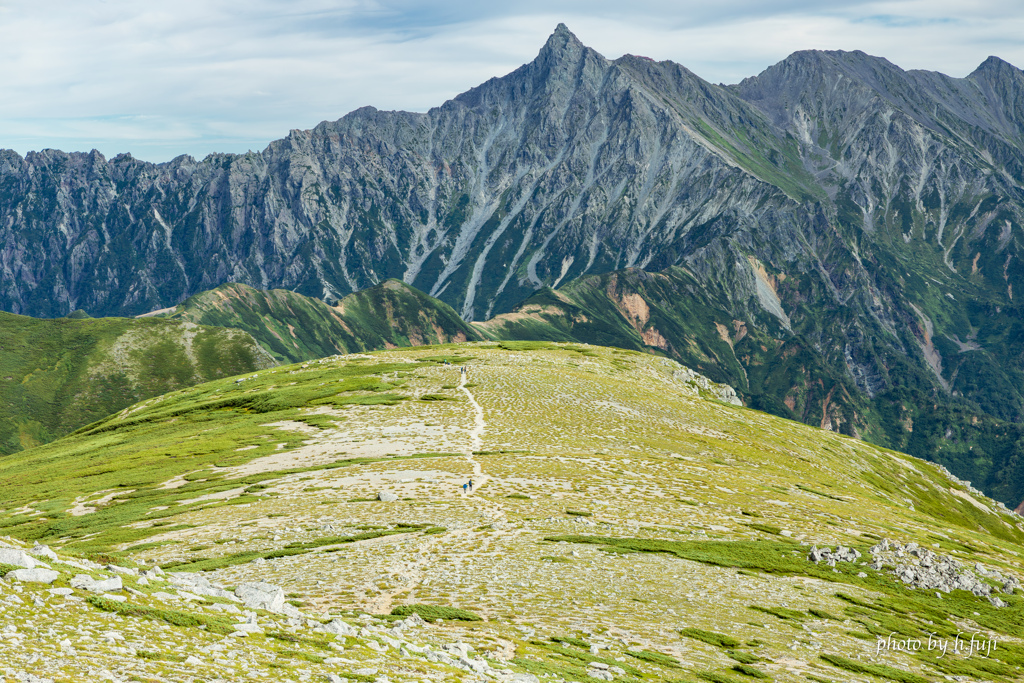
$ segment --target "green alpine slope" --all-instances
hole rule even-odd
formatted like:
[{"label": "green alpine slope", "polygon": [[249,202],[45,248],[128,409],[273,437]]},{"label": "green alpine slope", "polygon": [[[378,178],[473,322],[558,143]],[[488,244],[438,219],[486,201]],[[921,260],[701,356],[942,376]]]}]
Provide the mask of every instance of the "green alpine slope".
[{"label": "green alpine slope", "polygon": [[[756,297],[739,305],[725,293],[680,267],[654,273],[633,269],[579,278],[555,290],[543,289],[513,311],[474,325],[487,339],[573,341],[646,351],[671,357],[717,381],[733,385],[748,406],[940,462],[960,477],[973,482],[992,496],[1014,507],[1024,500],[1024,426],[1007,418],[1007,408],[1017,401],[1017,390],[1003,386],[1020,366],[1014,307],[1004,307],[998,315],[979,314],[977,337],[986,343],[958,350],[934,329],[928,341],[946,353],[946,371],[955,382],[972,381],[973,391],[944,391],[915,339],[925,326],[889,329],[877,323],[871,331],[876,341],[864,340],[887,375],[867,378],[876,388],[871,394],[860,388],[848,368],[855,365],[835,340],[854,315],[848,306],[792,305],[784,320],[767,310]],[[800,287],[783,277],[769,277],[760,267],[763,286],[779,303],[793,301]],[[893,350],[897,345],[915,352],[903,355]]]},{"label": "green alpine slope", "polygon": [[294,362],[336,354],[400,346],[408,346],[480,339],[471,327],[463,321],[451,307],[398,280],[389,280],[381,284],[349,295],[333,306],[288,290],[259,290],[242,284],[230,283],[191,297],[166,314],[168,318],[245,330],[279,361]]},{"label": "green alpine slope", "polygon": [[44,443],[144,399],[209,380],[270,367],[276,363],[245,332],[152,318],[40,319],[0,312],[0,453],[5,454]]},{"label": "green alpine slope", "polygon": [[733,683],[744,680],[933,683],[954,680],[1018,683],[1024,670],[1023,520],[940,467],[848,437],[735,405],[732,391],[669,359],[633,351],[569,343],[510,341],[407,348],[339,356],[212,381],[148,400],[54,442],[0,459],[0,612],[4,625],[4,671],[11,680],[85,680],[98,669],[143,680],[392,681],[488,680],[526,683],[601,680]]}]

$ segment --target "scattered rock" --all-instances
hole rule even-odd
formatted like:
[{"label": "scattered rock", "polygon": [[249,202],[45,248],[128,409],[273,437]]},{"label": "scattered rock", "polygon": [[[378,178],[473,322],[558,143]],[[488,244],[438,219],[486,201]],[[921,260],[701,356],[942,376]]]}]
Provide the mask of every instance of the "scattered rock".
[{"label": "scattered rock", "polygon": [[80,574],[72,578],[69,582],[72,588],[77,588],[98,593],[105,593],[122,590],[123,586],[122,580],[119,576],[105,579],[97,580],[88,575]]},{"label": "scattered rock", "polygon": [[261,609],[275,613],[284,613],[285,601],[285,594],[283,589],[275,585],[263,582],[241,583],[236,589],[234,594],[248,607],[255,609]]},{"label": "scattered rock", "polygon": [[0,548],[0,564],[4,564],[13,565],[22,568],[31,569],[35,567],[37,563],[33,558],[22,550],[11,548]]},{"label": "scattered rock", "polygon": [[377,495],[377,500],[383,502],[394,502],[398,500],[398,496],[390,492],[386,491],[380,491]]},{"label": "scattered rock", "polygon": [[46,545],[37,544],[28,553],[37,557],[44,557],[52,561],[58,560],[58,556]]},{"label": "scattered rock", "polygon": [[50,569],[36,567],[30,569],[22,568],[8,573],[5,578],[12,578],[21,582],[29,582],[50,584],[59,577],[59,573]]},{"label": "scattered rock", "polygon": [[829,567],[835,567],[837,562],[854,562],[861,557],[861,553],[854,549],[843,546],[839,546],[833,551],[829,548],[818,549],[816,545],[812,547],[808,555],[808,560],[815,563],[826,562]]},{"label": "scattered rock", "polygon": [[337,618],[326,624],[319,626],[314,630],[321,632],[329,633],[342,636],[356,636],[358,631],[346,622]]},{"label": "scattered rock", "polygon": [[212,583],[204,577],[198,574],[186,572],[173,572],[168,575],[168,581],[174,585],[187,589],[190,592],[202,596],[216,597],[233,600],[237,599],[234,594],[224,589],[221,585]]},{"label": "scattered rock", "polygon": [[131,576],[138,576],[139,574],[138,570],[133,568],[129,568],[123,567],[116,565],[108,565],[104,568],[119,574]]},{"label": "scattered rock", "polygon": [[[892,567],[892,573],[905,583],[913,587],[947,593],[953,590],[966,590],[979,597],[989,597],[994,589],[989,583],[979,579],[977,575],[1002,583],[1003,593],[1011,594],[1020,586],[1017,579],[986,568],[977,562],[973,571],[964,567],[954,558],[936,553],[913,542],[902,545],[898,542],[884,539],[870,549],[873,560],[871,567],[880,570],[887,566]],[[990,599],[991,604],[1001,608],[1005,604],[1000,598]]]}]

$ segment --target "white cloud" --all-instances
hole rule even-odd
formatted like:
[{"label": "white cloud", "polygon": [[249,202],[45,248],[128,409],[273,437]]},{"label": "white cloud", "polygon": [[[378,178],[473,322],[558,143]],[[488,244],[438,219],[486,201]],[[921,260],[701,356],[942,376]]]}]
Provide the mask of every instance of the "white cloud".
[{"label": "white cloud", "polygon": [[260,149],[292,128],[306,128],[364,105],[423,111],[493,76],[505,74],[533,57],[556,24],[563,20],[586,43],[612,59],[627,52],[680,62],[711,82],[736,82],[800,49],[858,49],[887,58],[904,68],[927,68],[963,77],[992,53],[1018,65],[1024,64],[1024,7],[994,0],[965,3],[947,0],[843,1],[828,3],[793,0],[775,3],[750,0],[691,1],[529,0],[517,3],[417,2],[406,0],[191,0],[19,1],[0,6],[0,147],[21,151],[51,147],[78,151],[96,147],[109,156],[124,150],[156,162],[183,153]]}]

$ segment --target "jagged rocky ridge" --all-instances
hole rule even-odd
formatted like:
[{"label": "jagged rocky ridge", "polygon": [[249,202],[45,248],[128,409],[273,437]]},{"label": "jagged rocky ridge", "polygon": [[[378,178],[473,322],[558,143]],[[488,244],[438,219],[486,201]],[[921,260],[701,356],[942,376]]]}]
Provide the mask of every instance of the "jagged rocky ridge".
[{"label": "jagged rocky ridge", "polygon": [[[1003,425],[1024,417],[1024,325],[1019,304],[1022,195],[1022,71],[993,57],[964,79],[900,68],[859,52],[801,52],[735,86],[713,86],[677,64],[627,55],[612,62],[584,46],[560,25],[534,61],[423,114],[364,109],[271,144],[264,152],[147,164],[125,155],[3,152],[0,162],[0,308],[35,315],[62,315],[77,307],[98,314],[134,314],[168,306],[227,281],[287,288],[331,301],[394,276],[449,303],[468,321],[508,311],[534,291],[626,268],[641,274],[675,271],[693,279],[655,304],[703,310],[715,325],[682,326],[674,341],[650,322],[637,323],[639,338],[678,357],[697,356],[700,370],[737,386],[753,405],[927,456],[950,442],[948,465],[1004,500],[1020,500],[1024,446]],[[979,417],[987,434],[970,432]]]}]

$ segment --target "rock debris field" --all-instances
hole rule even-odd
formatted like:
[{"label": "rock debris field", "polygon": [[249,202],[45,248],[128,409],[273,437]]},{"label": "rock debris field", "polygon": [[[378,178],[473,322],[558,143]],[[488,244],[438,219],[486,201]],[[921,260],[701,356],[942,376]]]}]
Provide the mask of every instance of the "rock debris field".
[{"label": "rock debris field", "polygon": [[[219,469],[224,490],[171,517],[128,519],[123,527],[150,535],[88,553],[84,541],[46,537],[41,545],[24,532],[0,538],[0,681],[591,681],[1021,680],[1024,654],[1019,546],[1024,530],[1012,514],[931,464],[734,405],[735,395],[667,359],[582,345],[477,343],[346,356],[264,371],[236,386],[297,382],[355,364],[373,369],[403,397],[379,404],[321,401],[284,420],[269,414],[252,457],[242,442],[219,446],[234,459]],[[879,639],[894,631],[918,637],[930,630],[938,636],[959,631],[998,642],[983,667],[978,656],[935,657],[880,648]],[[128,496],[104,489],[76,497],[74,519],[84,519]],[[36,500],[3,512],[0,519],[43,513]],[[186,463],[162,491],[197,479]],[[257,486],[229,483],[253,474],[274,475]]]}]

